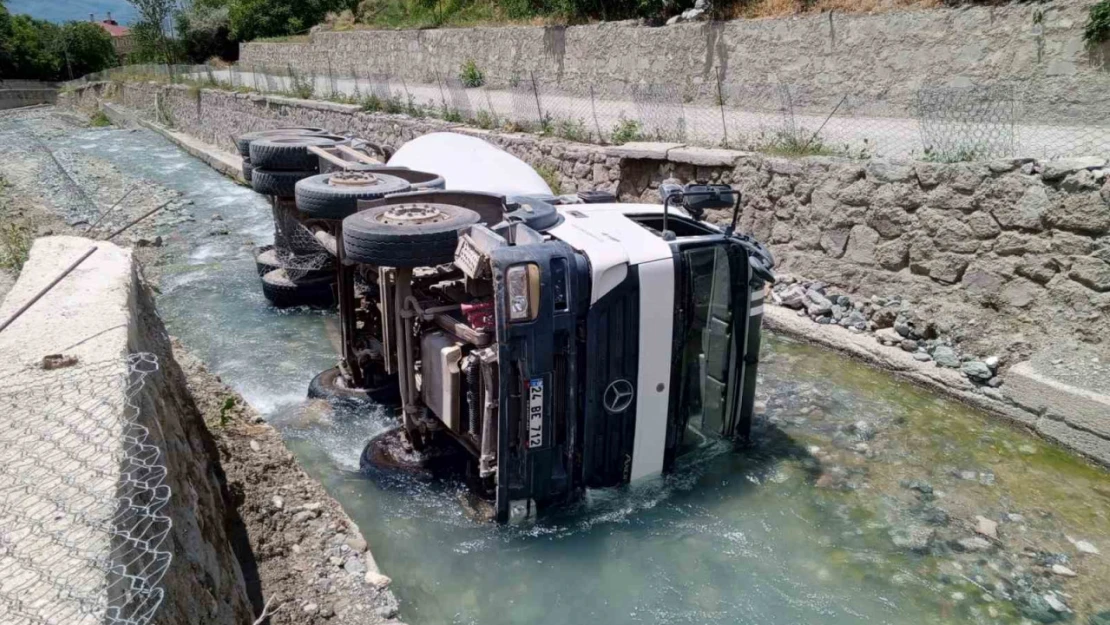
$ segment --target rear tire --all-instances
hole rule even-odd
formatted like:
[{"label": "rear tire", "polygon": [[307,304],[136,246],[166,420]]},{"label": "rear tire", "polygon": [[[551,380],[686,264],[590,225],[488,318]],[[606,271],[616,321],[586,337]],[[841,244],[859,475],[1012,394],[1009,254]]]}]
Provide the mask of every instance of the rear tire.
[{"label": "rear tire", "polygon": [[315,308],[329,308],[335,305],[335,296],[333,287],[334,281],[326,279],[299,283],[295,283],[290,280],[283,269],[278,269],[268,273],[262,277],[262,288],[264,296],[275,308],[287,308],[299,306],[307,306]]},{"label": "rear tire", "polygon": [[329,148],[345,143],[346,139],[337,136],[323,135],[312,135],[310,136],[281,136],[261,138],[251,142],[249,151],[251,161],[256,168],[290,171],[318,171],[319,157],[307,150],[310,146]]},{"label": "rear tire", "polygon": [[249,158],[249,149],[251,142],[262,138],[287,135],[296,136],[325,135],[330,133],[325,129],[308,127],[292,127],[288,128],[280,128],[246,133],[236,138],[236,147],[241,157]]},{"label": "rear tire", "polygon": [[[342,220],[356,212],[358,200],[376,200],[391,194],[410,191],[409,183],[398,177],[377,174],[336,172],[309,177],[298,182],[295,189],[297,209],[308,217],[319,219]],[[369,184],[332,184],[333,178],[340,180],[345,177],[355,181],[364,176]]]},{"label": "rear tire", "polygon": [[338,367],[334,367],[318,374],[310,383],[308,390],[308,397],[312,399],[323,399],[333,403],[344,403],[361,405],[373,403],[388,405],[395,405],[399,403],[399,391],[396,377],[392,376],[387,382],[380,386],[367,389],[347,387]]},{"label": "rear tire", "polygon": [[287,171],[263,169],[252,169],[251,178],[252,187],[257,193],[285,198],[294,197],[297,182],[314,175],[313,171]]},{"label": "rear tire", "polygon": [[343,220],[343,236],[346,257],[354,262],[387,267],[422,267],[435,266],[453,262],[459,231],[480,221],[480,216],[474,211],[454,205],[421,203],[409,205],[375,207],[351,215]]},{"label": "rear tire", "polygon": [[252,182],[253,167],[251,162],[248,158],[244,158],[242,162],[242,175],[244,180],[249,184]]}]

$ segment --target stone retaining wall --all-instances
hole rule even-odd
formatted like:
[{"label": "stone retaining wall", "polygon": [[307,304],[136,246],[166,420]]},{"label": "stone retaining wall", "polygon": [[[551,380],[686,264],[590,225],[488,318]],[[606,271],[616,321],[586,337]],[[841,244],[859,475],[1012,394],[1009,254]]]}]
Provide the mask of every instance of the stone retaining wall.
[{"label": "stone retaining wall", "polygon": [[317,73],[389,73],[417,81],[457,75],[463,61],[472,58],[483,72],[504,79],[534,72],[569,89],[584,90],[592,87],[602,94],[623,96],[627,85],[667,81],[694,86],[714,80],[719,69],[728,84],[753,86],[781,81],[794,86],[795,108],[829,111],[846,92],[872,105],[867,115],[903,116],[912,110],[915,92],[923,84],[961,85],[1014,82],[1022,84],[1024,106],[1037,120],[1104,124],[1106,111],[1102,96],[1110,89],[1110,76],[1102,68],[1110,46],[1088,52],[1081,37],[1092,0],[1044,2],[1004,6],[860,14],[825,13],[794,17],[649,27],[633,22],[615,22],[569,27],[514,27],[392,31],[314,32],[309,43],[249,43],[240,45],[240,64],[294,69]]}]

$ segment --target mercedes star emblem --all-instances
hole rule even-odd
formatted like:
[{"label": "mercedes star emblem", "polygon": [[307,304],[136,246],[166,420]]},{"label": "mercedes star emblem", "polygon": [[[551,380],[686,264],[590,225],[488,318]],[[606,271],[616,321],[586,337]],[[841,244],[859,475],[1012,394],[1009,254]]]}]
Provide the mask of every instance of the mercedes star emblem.
[{"label": "mercedes star emblem", "polygon": [[608,412],[614,414],[623,412],[628,409],[634,399],[635,393],[634,387],[628,380],[622,379],[618,379],[611,383],[606,389],[603,396],[603,405]]}]

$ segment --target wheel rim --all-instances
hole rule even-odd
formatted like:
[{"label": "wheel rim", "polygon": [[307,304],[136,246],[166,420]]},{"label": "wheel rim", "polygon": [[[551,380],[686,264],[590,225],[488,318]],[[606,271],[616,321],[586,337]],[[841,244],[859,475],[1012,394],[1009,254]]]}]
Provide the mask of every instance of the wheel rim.
[{"label": "wheel rim", "polygon": [[331,175],[328,180],[328,184],[334,186],[350,187],[357,186],[377,186],[382,184],[382,179],[368,172],[362,171],[343,171]]},{"label": "wheel rim", "polygon": [[439,223],[449,220],[451,216],[433,204],[410,204],[408,205],[397,205],[378,215],[378,221],[384,224],[399,226],[412,226]]}]

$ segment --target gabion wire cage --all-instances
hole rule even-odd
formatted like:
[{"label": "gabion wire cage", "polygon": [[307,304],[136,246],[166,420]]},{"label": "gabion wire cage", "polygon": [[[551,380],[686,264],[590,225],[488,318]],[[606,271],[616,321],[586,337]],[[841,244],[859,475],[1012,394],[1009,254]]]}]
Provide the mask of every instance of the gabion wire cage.
[{"label": "gabion wire cage", "polygon": [[172,523],[165,510],[171,495],[156,416],[142,413],[138,394],[158,371],[158,359],[150,354],[132,354],[123,363],[117,360],[47,371],[35,371],[33,377],[16,373],[0,386],[0,403],[6,410],[0,420],[0,445],[8,451],[0,462],[0,614],[5,625],[144,625],[152,621],[164,597],[162,581],[173,556],[165,545]]}]

